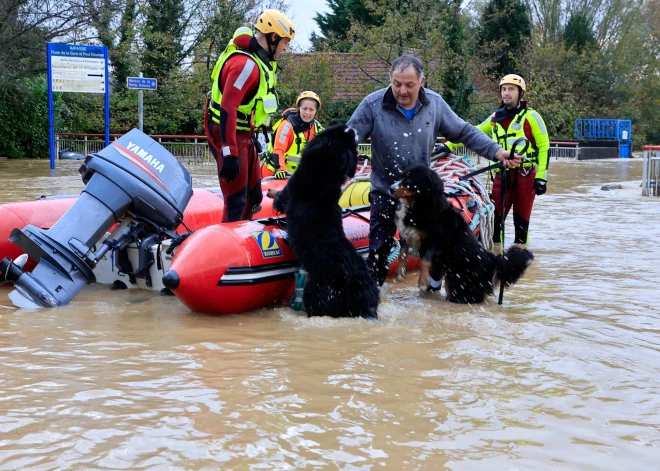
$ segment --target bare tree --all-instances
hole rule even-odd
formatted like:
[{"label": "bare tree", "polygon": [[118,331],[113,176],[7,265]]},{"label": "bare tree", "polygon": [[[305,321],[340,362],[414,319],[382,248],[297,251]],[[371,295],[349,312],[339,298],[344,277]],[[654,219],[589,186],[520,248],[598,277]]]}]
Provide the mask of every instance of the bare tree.
[{"label": "bare tree", "polygon": [[46,68],[46,43],[65,37],[85,23],[81,5],[77,0],[66,1],[48,0],[0,0],[0,76],[8,80],[12,80],[44,72]]},{"label": "bare tree", "polygon": [[586,13],[592,25],[595,37],[601,47],[607,48],[616,44],[634,25],[638,21],[644,5],[649,1],[641,0],[527,0],[532,14],[534,23],[538,28],[544,41],[553,41],[559,39],[568,20],[573,12]]}]

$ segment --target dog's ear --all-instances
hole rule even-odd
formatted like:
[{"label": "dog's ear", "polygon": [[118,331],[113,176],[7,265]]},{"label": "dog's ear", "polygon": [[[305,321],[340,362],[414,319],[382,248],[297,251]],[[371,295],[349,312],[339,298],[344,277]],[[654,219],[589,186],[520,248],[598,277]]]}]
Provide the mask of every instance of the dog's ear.
[{"label": "dog's ear", "polygon": [[353,129],[343,124],[338,127],[342,131],[337,137],[337,147],[341,148],[340,164],[342,175],[351,178],[355,175],[357,167],[357,135],[354,129]]},{"label": "dog's ear", "polygon": [[353,178],[355,175],[357,167],[357,153],[350,149],[342,152],[341,159],[341,165],[343,174],[349,178]]}]

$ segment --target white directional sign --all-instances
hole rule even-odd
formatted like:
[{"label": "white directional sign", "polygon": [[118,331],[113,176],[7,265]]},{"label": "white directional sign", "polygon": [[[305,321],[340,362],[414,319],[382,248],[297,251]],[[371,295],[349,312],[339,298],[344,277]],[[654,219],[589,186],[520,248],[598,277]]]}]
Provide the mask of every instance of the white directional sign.
[{"label": "white directional sign", "polygon": [[52,87],[53,92],[101,93],[106,93],[106,60],[103,46],[83,46],[64,44],[49,44]]},{"label": "white directional sign", "polygon": [[50,145],[50,168],[55,170],[55,159],[56,155],[55,144],[54,92],[70,92],[104,94],[104,111],[105,145],[110,146],[110,111],[108,77],[108,52],[107,47],[56,43],[47,43],[48,104],[49,137]]}]

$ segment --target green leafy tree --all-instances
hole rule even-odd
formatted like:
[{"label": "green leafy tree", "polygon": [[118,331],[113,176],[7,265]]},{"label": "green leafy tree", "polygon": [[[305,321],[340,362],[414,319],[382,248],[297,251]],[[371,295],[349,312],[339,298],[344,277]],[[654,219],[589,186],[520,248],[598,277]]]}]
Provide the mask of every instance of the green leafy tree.
[{"label": "green leafy tree", "polygon": [[469,50],[465,26],[468,20],[460,10],[460,0],[416,0],[392,2],[385,0],[369,0],[366,4],[374,13],[383,19],[382,24],[369,26],[354,24],[351,29],[350,38],[355,44],[353,51],[360,52],[363,61],[375,60],[390,66],[394,59],[404,53],[414,54],[424,63],[427,86],[441,93],[460,115],[469,111],[472,88],[468,82],[467,65]]},{"label": "green leafy tree", "polygon": [[[47,97],[48,89],[46,76],[43,75],[31,78],[14,79],[9,85],[5,79],[0,78],[0,156],[15,158],[35,158],[48,157],[49,151],[48,102]],[[62,101],[58,93],[55,98],[55,110],[57,115],[61,109]]]},{"label": "green leafy tree", "polygon": [[520,0],[490,0],[486,5],[480,18],[480,27],[477,42],[482,53],[482,58],[487,58],[487,63],[486,71],[499,77],[516,72],[516,58],[519,58],[531,36],[531,25],[528,7]]},{"label": "green leafy tree", "polygon": [[443,96],[452,109],[460,116],[466,116],[470,110],[470,97],[475,90],[468,80],[467,61],[468,44],[466,36],[465,19],[461,13],[461,0],[449,0],[445,19],[442,24],[441,30],[445,39],[446,49],[445,57],[450,58],[447,65],[442,72]]},{"label": "green leafy tree", "polygon": [[[301,54],[287,54],[283,56],[281,61],[282,71],[279,76],[278,83],[278,100],[281,110],[295,105],[295,100],[301,91],[310,90],[318,94],[324,104],[329,103],[335,95],[336,91],[332,56],[325,53],[305,53]],[[325,107],[322,106],[321,114]]]},{"label": "green leafy tree", "polygon": [[348,33],[353,25],[377,25],[382,24],[382,17],[370,9],[367,3],[361,0],[330,0],[327,2],[331,11],[327,13],[317,13],[314,18],[320,29],[323,36],[317,35],[314,31],[310,38],[315,52],[327,50],[339,52],[349,52],[353,45],[348,35]]},{"label": "green leafy tree", "polygon": [[590,19],[585,12],[579,11],[573,13],[569,19],[564,30],[563,37],[566,48],[574,48],[576,52],[581,53],[586,50],[590,51],[598,49],[598,45],[594,35]]},{"label": "green leafy tree", "polygon": [[183,17],[185,12],[183,0],[147,0],[146,23],[143,30],[144,38],[144,49],[142,53],[142,68],[148,77],[162,78],[178,68],[183,58],[183,41],[184,29]]},{"label": "green leafy tree", "polygon": [[578,118],[589,117],[584,112],[584,108],[580,101],[580,96],[574,92],[578,88],[576,74],[579,58],[574,51],[566,51],[562,43],[548,43],[531,44],[519,65],[519,72],[525,79],[527,83],[527,98],[530,103],[543,117],[551,139],[564,138],[573,138],[573,121]]},{"label": "green leafy tree", "polygon": [[125,8],[123,10],[119,27],[119,36],[116,47],[109,51],[110,60],[113,66],[113,72],[116,84],[121,85],[125,84],[127,77],[134,75],[138,66],[137,62],[133,53],[133,47],[137,32],[136,23],[138,12],[138,7],[137,0],[126,0]]},{"label": "green leafy tree", "polygon": [[33,78],[46,72],[46,51],[45,44],[70,35],[86,22],[82,5],[75,0],[63,0],[45,5],[39,0],[0,0],[0,77],[8,80],[4,84],[9,85],[9,81],[20,80],[27,77]]},{"label": "green leafy tree", "polygon": [[192,52],[194,69],[198,71],[203,70],[205,74],[213,68],[217,59],[232,37],[236,29],[242,26],[252,26],[261,8],[256,0],[246,0],[222,1],[204,0],[200,5],[200,17],[198,18],[200,31],[199,38]]},{"label": "green leafy tree", "polygon": [[522,75],[526,78],[528,85],[528,97],[532,106],[540,111],[553,138],[572,138],[574,120],[578,118],[623,118],[620,107],[632,98],[625,88],[619,86],[620,78],[608,54],[580,54],[573,48],[566,50],[562,42],[538,44],[531,47],[520,66]]},{"label": "green leafy tree", "polygon": [[538,33],[538,40],[554,43],[562,38],[566,20],[570,18],[573,12],[582,12],[587,15],[597,41],[600,46],[618,43],[628,32],[637,28],[645,5],[651,3],[653,0],[611,0],[607,1],[595,0],[577,0],[573,1],[561,0],[525,0],[529,6],[535,27]]},{"label": "green leafy tree", "polygon": [[96,29],[99,42],[108,48],[109,59],[112,66],[112,74],[111,79],[113,87],[120,90],[125,86],[127,76],[136,75],[139,67],[138,61],[135,51],[135,40],[139,30],[138,18],[139,10],[137,0],[98,0],[89,2],[89,15],[91,26]]}]

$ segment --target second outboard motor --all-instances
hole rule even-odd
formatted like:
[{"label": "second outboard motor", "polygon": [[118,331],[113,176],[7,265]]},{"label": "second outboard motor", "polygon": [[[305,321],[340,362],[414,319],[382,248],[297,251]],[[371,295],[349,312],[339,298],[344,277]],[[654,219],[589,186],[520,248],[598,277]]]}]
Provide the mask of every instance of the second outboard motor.
[{"label": "second outboard motor", "polygon": [[[11,280],[16,288],[9,295],[14,305],[27,308],[66,306],[85,284],[96,281],[92,269],[108,251],[120,249],[143,235],[174,236],[173,232],[183,219],[183,212],[192,195],[192,180],[187,170],[166,149],[143,133],[134,129],[98,153],[87,156],[80,172],[86,186],[75,204],[48,231],[28,224],[23,230],[14,229],[9,239],[38,263],[31,273],[23,272],[21,265],[6,258],[0,261],[0,283]],[[118,222],[120,223],[108,237],[96,248],[108,230]]]}]

